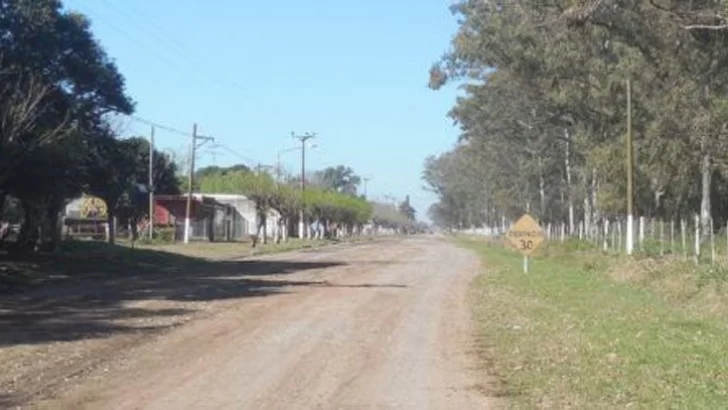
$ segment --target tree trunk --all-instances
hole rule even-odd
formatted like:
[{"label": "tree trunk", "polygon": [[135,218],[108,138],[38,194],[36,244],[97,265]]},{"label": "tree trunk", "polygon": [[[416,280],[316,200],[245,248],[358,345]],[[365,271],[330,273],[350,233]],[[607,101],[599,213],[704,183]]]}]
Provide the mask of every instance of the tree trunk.
[{"label": "tree trunk", "polygon": [[59,249],[61,240],[61,236],[62,222],[60,219],[60,213],[63,206],[63,202],[55,201],[48,207],[48,217],[49,225],[51,229],[51,251],[55,252]]},{"label": "tree trunk", "polygon": [[592,185],[590,179],[592,179],[583,174],[583,181],[586,188],[586,194],[584,197],[584,205],[583,212],[584,210],[583,223],[584,225],[583,230],[583,234],[587,239],[591,238],[591,233],[593,213],[592,202],[591,204]]},{"label": "tree trunk", "polygon": [[214,209],[208,217],[207,215],[206,222],[208,241],[209,243],[215,242],[215,216],[216,212]]},{"label": "tree trunk", "polygon": [[287,242],[289,238],[290,234],[290,229],[289,231],[291,218],[287,217],[286,216],[283,220],[283,229],[283,242]]},{"label": "tree trunk", "polygon": [[570,134],[568,129],[565,129],[566,146],[565,163],[565,168],[566,176],[568,208],[569,228],[569,234],[573,235],[575,231],[575,219],[574,210],[573,195],[571,170],[570,155]]},{"label": "tree trunk", "polygon": [[599,187],[598,180],[598,174],[596,168],[592,168],[591,190],[590,192],[591,196],[592,218],[592,222],[593,236],[596,237],[600,234],[599,225],[601,220],[601,216],[598,207],[598,199],[597,201]]},{"label": "tree trunk", "polygon": [[701,163],[702,188],[700,217],[701,227],[701,237],[705,238],[713,229],[711,221],[712,219],[711,200],[710,196],[711,192],[712,172],[711,161],[711,156],[705,149],[704,152]]},{"label": "tree trunk", "polygon": [[129,220],[129,239],[133,242],[137,241],[139,237],[138,226],[138,220],[134,217],[130,217]]},{"label": "tree trunk", "polygon": [[22,251],[32,251],[36,246],[38,238],[38,229],[41,219],[36,206],[27,202],[28,201],[21,200],[21,204],[24,214],[24,219],[18,236],[17,247]]},{"label": "tree trunk", "polygon": [[261,215],[259,218],[257,233],[259,240],[263,245],[267,244],[267,220],[265,216]]},{"label": "tree trunk", "polygon": [[546,219],[546,204],[545,185],[545,181],[542,163],[542,159],[539,155],[538,159],[539,175],[539,187],[540,211],[539,209],[540,215],[540,219],[542,220]]},{"label": "tree trunk", "polygon": [[109,207],[107,213],[107,217],[108,231],[107,240],[108,244],[113,245],[115,244],[116,227],[115,220],[115,213],[113,209]]}]

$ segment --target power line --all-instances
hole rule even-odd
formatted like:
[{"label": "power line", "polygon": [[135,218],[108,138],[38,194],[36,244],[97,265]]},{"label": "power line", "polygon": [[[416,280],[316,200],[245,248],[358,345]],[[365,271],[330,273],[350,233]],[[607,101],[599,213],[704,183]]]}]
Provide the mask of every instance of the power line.
[{"label": "power line", "polygon": [[108,19],[104,17],[101,17],[101,13],[98,14],[101,18],[108,26],[134,44],[142,48],[145,48],[148,52],[161,61],[173,68],[178,69],[177,65],[150,48],[144,43],[139,41],[130,35],[124,30],[119,27]]},{"label": "power line", "polygon": [[[161,30],[155,25],[157,31],[153,30],[149,24],[142,23],[140,18],[136,18],[128,11],[124,8],[117,7],[114,3],[108,0],[102,0],[106,5],[120,16],[124,17],[130,22],[143,30],[148,34],[160,41],[172,46],[163,49],[171,51],[186,62],[194,65],[200,70],[196,72],[200,74],[206,71],[215,71],[215,75],[205,76],[205,79],[211,82],[217,82],[218,85],[228,87],[232,85],[236,87],[242,91],[246,91],[244,87],[225,73],[215,70],[213,66],[203,65],[199,62],[205,60],[197,56],[193,56],[191,51],[172,36],[162,35]],[[226,77],[224,82],[221,77]],[[142,14],[137,11],[136,14]]]},{"label": "power line", "polygon": [[[204,79],[206,84],[211,84],[224,87],[227,92],[232,85],[246,95],[250,91],[238,81],[236,77],[227,72],[217,69],[215,64],[202,64],[210,57],[203,57],[192,48],[187,46],[168,31],[164,31],[161,25],[155,22],[150,23],[149,15],[128,4],[120,5],[115,3],[111,0],[101,0],[118,15],[124,17],[130,25],[135,25],[143,30],[148,34],[160,41],[173,47],[161,47],[161,51],[172,52],[186,64],[197,68],[191,76],[195,79],[200,80]],[[161,54],[133,37],[123,30],[104,19],[113,28],[129,40],[144,48],[157,58],[176,70],[180,69],[179,65],[172,62]],[[274,108],[267,111],[280,119],[290,119],[289,115],[284,115]],[[139,33],[138,29],[135,33]]]},{"label": "power line", "polygon": [[[117,14],[125,18],[129,24],[135,25],[157,39],[173,46],[174,47],[162,47],[160,51],[174,51],[184,64],[193,65],[198,68],[192,75],[192,79],[200,82],[204,79],[206,85],[210,84],[224,86],[227,91],[231,85],[247,93],[247,91],[233,76],[215,69],[214,65],[202,64],[203,58],[194,58],[196,54],[193,49],[187,47],[172,35],[165,35],[158,24],[151,24],[143,16],[148,16],[136,9],[127,6],[123,7],[109,0],[101,0],[105,4]],[[179,64],[172,61],[153,47],[148,45],[148,41],[140,41],[125,30],[111,22],[112,18],[105,16],[103,12],[98,12],[99,16],[108,26],[139,47],[145,49],[150,54],[176,71],[179,69]],[[163,126],[159,128],[180,135],[189,136],[189,132],[179,131],[170,127]],[[280,114],[276,115],[279,119],[288,117]],[[272,113],[278,110],[267,110]],[[87,2],[87,6],[93,3]],[[138,34],[139,30],[133,31]],[[103,11],[97,8],[96,11]]]},{"label": "power line", "polygon": [[[185,137],[190,137],[190,132],[186,132],[160,123],[155,121],[149,120],[138,116],[120,113],[116,112],[119,114],[132,120],[146,125],[155,127],[158,130],[162,130]],[[246,162],[250,166],[254,166],[262,164],[262,162],[239,153],[238,151],[224,144],[216,142],[209,148],[215,149],[216,148],[221,148],[234,156]]]},{"label": "power line", "polygon": [[133,115],[116,112],[121,115],[137,122],[156,127],[158,129],[166,131],[175,134],[186,137],[190,137],[190,132],[181,131],[172,127],[168,126],[149,120]]},{"label": "power line", "polygon": [[[133,43],[137,46],[144,49],[160,61],[167,65],[175,71],[179,70],[180,65],[170,60],[162,54],[159,53],[144,42],[137,39],[115,24],[111,22],[111,19],[101,15],[103,13],[98,13],[100,19],[104,21],[104,23],[129,41]],[[205,76],[201,75],[202,71],[196,70],[193,79],[196,80],[202,84],[204,79],[204,85],[221,85],[220,83],[215,81],[216,77]],[[188,64],[190,63],[186,62],[184,63]]]},{"label": "power line", "polygon": [[225,150],[234,156],[246,162],[248,166],[255,166],[260,165],[263,163],[254,159],[241,154],[235,150],[223,144],[216,144],[213,146],[221,148]]}]

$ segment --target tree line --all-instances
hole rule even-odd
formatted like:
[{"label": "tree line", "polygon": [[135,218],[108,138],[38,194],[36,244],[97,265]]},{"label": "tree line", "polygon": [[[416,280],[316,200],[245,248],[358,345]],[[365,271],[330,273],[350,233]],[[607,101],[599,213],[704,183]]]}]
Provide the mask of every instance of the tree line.
[{"label": "tree line", "polygon": [[254,171],[244,167],[236,166],[227,168],[211,167],[197,171],[199,191],[203,193],[220,193],[243,194],[256,203],[257,235],[265,243],[269,235],[266,230],[268,220],[275,210],[277,231],[284,234],[276,240],[286,240],[288,229],[295,222],[299,221],[301,213],[307,225],[315,225],[320,228],[320,236],[329,238],[341,235],[349,236],[362,233],[363,227],[371,222],[373,226],[387,228],[402,232],[414,231],[416,224],[414,213],[406,214],[395,207],[369,201],[357,192],[362,179],[349,167],[341,165],[326,168],[321,171],[316,171],[307,177],[306,188],[302,195],[299,187],[300,178],[288,177],[281,181],[269,172]]},{"label": "tree line", "polygon": [[[114,118],[135,113],[135,103],[126,90],[123,75],[90,30],[90,21],[85,15],[65,9],[60,0],[0,0],[0,222],[18,222],[21,227],[16,239],[9,241],[7,228],[0,229],[0,245],[19,251],[58,247],[60,240],[60,216],[69,200],[87,194],[102,198],[107,206],[109,227],[113,229],[115,219],[134,228],[148,213],[147,191],[152,188],[156,194],[176,194],[187,190],[186,181],[181,181],[178,166],[168,154],[154,150],[152,185],[148,183],[150,145],[145,138],[120,139]],[[360,181],[350,168],[342,167],[325,170],[319,177],[329,185],[327,189],[312,189],[302,200],[290,184],[273,184],[270,176],[264,176],[238,165],[236,173],[222,177],[221,173],[208,169],[209,176],[200,178],[204,188],[247,194],[257,201],[261,210],[275,208],[288,218],[302,207],[310,218],[351,228],[378,214],[378,207],[354,195]],[[379,217],[398,227],[413,223],[409,218],[389,215]]]},{"label": "tree line", "polygon": [[[91,33],[89,20],[83,15],[65,10],[57,0],[0,0],[0,205],[4,219],[12,213],[22,222],[20,233],[11,246],[21,251],[46,245],[56,247],[60,239],[59,217],[68,200],[86,193],[102,198],[108,205],[110,219],[120,214],[132,219],[139,216],[139,207],[134,205],[138,181],[147,181],[149,147],[144,139],[118,140],[110,117],[112,113],[131,114],[134,110],[134,102],[125,90],[124,79],[113,62]],[[156,152],[155,185],[161,190],[173,192],[178,188],[175,181],[175,166],[167,156]]]},{"label": "tree line", "polygon": [[[725,95],[728,84],[728,1],[630,0],[512,0],[499,2],[463,0],[451,7],[460,24],[449,49],[431,69],[429,85],[435,90],[449,83],[462,83],[462,91],[449,115],[460,128],[458,143],[449,152],[426,159],[422,178],[439,199],[428,211],[434,222],[446,227],[497,226],[502,218],[513,219],[528,210],[545,222],[564,223],[573,234],[580,220],[591,231],[604,219],[622,219],[626,213],[627,179],[627,117],[631,113],[635,163],[634,186],[636,215],[674,220],[699,214],[704,234],[728,220],[728,102]],[[627,109],[628,90],[631,95],[631,111]]]}]

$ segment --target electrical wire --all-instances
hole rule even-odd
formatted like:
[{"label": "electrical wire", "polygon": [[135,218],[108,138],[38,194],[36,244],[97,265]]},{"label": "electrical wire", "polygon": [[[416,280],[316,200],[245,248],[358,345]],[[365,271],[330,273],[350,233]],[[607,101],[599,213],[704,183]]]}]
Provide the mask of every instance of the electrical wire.
[{"label": "electrical wire", "polygon": [[191,136],[191,132],[187,132],[176,129],[172,127],[168,126],[149,120],[133,115],[118,113],[119,114],[137,122],[152,126],[158,129],[182,136],[189,137]]},{"label": "electrical wire", "polygon": [[205,80],[220,86],[224,86],[227,89],[231,85],[244,92],[247,92],[243,86],[226,74],[214,69],[214,66],[200,64],[204,59],[198,56],[193,56],[191,50],[183,45],[172,36],[164,35],[157,25],[154,31],[150,24],[141,22],[144,18],[140,17],[142,13],[136,11],[137,16],[131,15],[134,14],[125,8],[121,8],[109,0],[101,0],[106,5],[118,15],[126,19],[128,24],[132,24],[160,42],[166,43],[165,50],[174,52],[177,56],[187,64],[196,66],[197,70],[196,72],[201,78],[207,71],[214,71],[213,75],[204,75]]}]

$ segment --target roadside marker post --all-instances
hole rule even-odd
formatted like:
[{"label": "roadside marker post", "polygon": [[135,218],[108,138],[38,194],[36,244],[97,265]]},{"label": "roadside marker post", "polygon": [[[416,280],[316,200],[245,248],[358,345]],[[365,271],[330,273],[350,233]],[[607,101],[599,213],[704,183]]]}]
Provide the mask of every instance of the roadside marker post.
[{"label": "roadside marker post", "polygon": [[528,273],[529,263],[529,256],[544,242],[545,238],[544,232],[536,220],[530,214],[526,213],[516,222],[506,234],[506,238],[523,256],[523,267],[524,273]]}]

